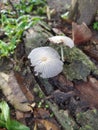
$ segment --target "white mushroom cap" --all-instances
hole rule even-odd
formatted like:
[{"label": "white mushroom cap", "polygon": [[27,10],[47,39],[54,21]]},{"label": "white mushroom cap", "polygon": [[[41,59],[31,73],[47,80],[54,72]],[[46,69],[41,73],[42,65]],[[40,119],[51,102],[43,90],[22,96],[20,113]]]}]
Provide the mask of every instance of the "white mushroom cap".
[{"label": "white mushroom cap", "polygon": [[50,42],[54,43],[55,44],[63,44],[71,48],[74,47],[74,43],[72,39],[66,36],[54,36],[49,38],[48,38]]},{"label": "white mushroom cap", "polygon": [[36,73],[37,76],[39,73],[40,77],[47,78],[53,77],[57,75],[61,72],[62,72],[63,68],[63,63],[60,59],[60,57],[56,50],[52,49],[54,48],[48,47],[40,47],[33,49],[29,55],[28,57],[31,61],[31,65],[34,66],[34,70]]}]

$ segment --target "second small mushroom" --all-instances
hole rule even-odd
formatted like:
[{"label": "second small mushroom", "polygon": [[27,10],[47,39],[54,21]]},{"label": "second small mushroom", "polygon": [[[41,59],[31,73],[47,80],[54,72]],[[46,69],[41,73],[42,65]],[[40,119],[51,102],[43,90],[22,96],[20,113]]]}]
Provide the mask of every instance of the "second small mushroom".
[{"label": "second small mushroom", "polygon": [[48,38],[50,42],[54,43],[55,44],[61,44],[60,48],[61,46],[61,58],[64,63],[64,58],[63,45],[67,46],[71,48],[75,47],[74,46],[74,43],[72,39],[66,36],[55,36]]}]

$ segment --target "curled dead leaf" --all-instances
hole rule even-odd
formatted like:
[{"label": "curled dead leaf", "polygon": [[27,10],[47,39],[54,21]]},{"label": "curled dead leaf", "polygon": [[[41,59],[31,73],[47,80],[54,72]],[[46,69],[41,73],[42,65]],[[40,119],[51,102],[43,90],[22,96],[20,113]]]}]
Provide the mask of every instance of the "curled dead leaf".
[{"label": "curled dead leaf", "polygon": [[73,22],[72,25],[72,35],[74,42],[74,43],[78,45],[79,44],[87,41],[91,39],[92,35],[92,32],[91,31],[84,22],[80,25],[76,24],[78,23]]},{"label": "curled dead leaf", "polygon": [[30,104],[28,100],[25,95],[20,88],[20,87],[15,78],[13,73],[12,73],[9,75],[2,72],[0,74],[0,90],[1,88],[4,95],[5,95],[7,99],[14,107],[14,108],[23,112],[26,112],[32,110],[30,106]]}]

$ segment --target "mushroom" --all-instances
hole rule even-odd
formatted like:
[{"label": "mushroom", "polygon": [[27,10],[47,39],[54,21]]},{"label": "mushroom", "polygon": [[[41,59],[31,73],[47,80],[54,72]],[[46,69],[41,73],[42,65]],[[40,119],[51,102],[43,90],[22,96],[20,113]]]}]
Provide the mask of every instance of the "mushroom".
[{"label": "mushroom", "polygon": [[29,58],[31,62],[31,66],[35,67],[34,68],[34,72],[37,72],[35,73],[36,77],[38,75],[43,78],[48,78],[53,77],[57,75],[61,72],[62,72],[63,68],[63,63],[60,59],[60,57],[57,51],[50,47],[39,47],[34,49],[33,49],[29,55],[28,54],[28,58]]},{"label": "mushroom", "polygon": [[55,36],[48,38],[50,42],[54,43],[55,44],[61,44],[60,48],[61,46],[61,58],[63,62],[64,60],[64,54],[63,49],[63,45],[65,45],[71,48],[74,47],[74,43],[72,39],[66,36]]}]

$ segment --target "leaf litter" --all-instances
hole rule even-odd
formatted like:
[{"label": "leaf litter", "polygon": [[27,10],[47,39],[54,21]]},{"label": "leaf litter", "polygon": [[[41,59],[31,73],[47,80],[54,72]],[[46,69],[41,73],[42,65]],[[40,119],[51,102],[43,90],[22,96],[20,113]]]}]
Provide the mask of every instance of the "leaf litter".
[{"label": "leaf litter", "polygon": [[[66,71],[61,74],[57,76],[52,79],[46,80],[48,81],[39,82],[41,79],[40,80],[38,76],[37,82],[38,82],[40,87],[43,91],[46,96],[46,98],[45,100],[49,102],[50,108],[54,112],[55,116],[60,123],[63,127],[64,129],[71,130],[73,126],[74,122],[70,117],[68,113],[72,114],[72,117],[76,116],[75,117],[74,119],[77,119],[78,123],[76,124],[80,123],[82,126],[82,123],[78,120],[77,115],[73,115],[82,111],[84,111],[83,112],[93,107],[97,108],[98,106],[97,98],[98,93],[97,92],[97,79],[93,78],[92,77],[88,78],[89,75],[91,75],[93,63],[86,57],[87,58],[83,58],[84,55],[85,54],[76,48],[76,50],[75,54],[77,54],[78,55],[75,57],[66,55],[67,53],[65,48],[65,60],[66,58],[65,66],[67,66],[73,70],[77,67],[77,63],[78,65],[78,69],[74,71],[74,76],[69,74],[69,75],[66,79],[66,73],[68,74]],[[23,89],[19,89],[19,93],[21,92],[23,97],[26,97],[20,100],[18,96],[18,98],[19,106],[20,104],[21,108],[18,108],[18,109],[22,110],[22,107],[23,104],[34,101],[34,98],[32,101],[32,99],[29,93],[30,93],[30,91],[28,92],[26,87],[23,83],[25,79],[22,78],[21,74],[17,74],[13,75],[13,73],[9,79],[9,85],[13,86],[17,86],[17,85],[14,84],[18,84],[17,88],[21,88]],[[56,130],[60,129],[58,127],[58,125],[54,125],[54,123],[49,120],[46,119],[50,117],[49,116],[48,114],[51,112],[46,112],[46,110],[44,109],[40,110],[39,108],[35,108],[33,109],[37,109],[37,114],[34,113],[34,118],[36,117],[35,121],[34,130],[36,130],[39,125],[40,124],[43,129],[49,130],[51,129]],[[8,98],[9,92],[5,92],[4,85],[6,86],[5,88],[9,87],[10,88],[7,83],[8,79],[7,80],[7,76],[1,76],[1,82],[0,86],[6,97],[7,98]],[[15,91],[11,86],[11,90],[9,89],[6,91],[11,91],[11,93],[13,89],[13,94],[16,98],[17,93],[16,89]],[[13,106],[13,102],[13,100],[12,102],[13,96],[8,99]],[[64,106],[61,108],[65,110],[63,111],[61,110],[59,105],[60,103]],[[85,39],[82,38],[82,42],[86,41],[86,40],[90,40],[89,38],[85,40]],[[48,85],[51,86],[51,89],[49,93],[48,89],[49,91]],[[48,96],[51,97],[47,99],[47,95],[46,92],[47,90]],[[76,29],[76,31],[79,26],[78,24],[75,29]],[[81,58],[77,60],[77,57],[79,57]],[[14,107],[16,107],[17,108],[17,105],[14,105]],[[78,38],[76,38],[76,44]],[[82,74],[82,71],[84,72],[86,73]],[[24,89],[22,88],[26,88],[26,90],[22,90]],[[44,88],[46,88],[46,91],[43,89]],[[39,116],[41,117],[37,116],[35,115],[41,115]],[[78,54],[82,53],[79,56]],[[97,70],[94,67],[95,71]],[[70,79],[71,79],[71,81],[67,80]],[[58,109],[56,109],[57,107],[58,104]],[[85,32],[85,28],[83,31]],[[80,28],[79,28],[80,30],[82,29]],[[71,53],[72,52],[68,53],[71,54]],[[89,63],[86,62],[89,61]],[[75,78],[76,80],[76,81],[74,80]],[[55,103],[56,105],[56,106],[54,105]],[[31,123],[33,123],[32,120]],[[84,38],[84,33],[83,36]],[[82,63],[82,68],[81,66]],[[66,123],[65,121],[66,118]],[[83,63],[82,61],[83,59]],[[52,97],[52,101],[51,99]],[[88,104],[89,102],[89,106]],[[60,112],[59,110],[60,108]],[[63,124],[64,122],[64,126]]]}]

